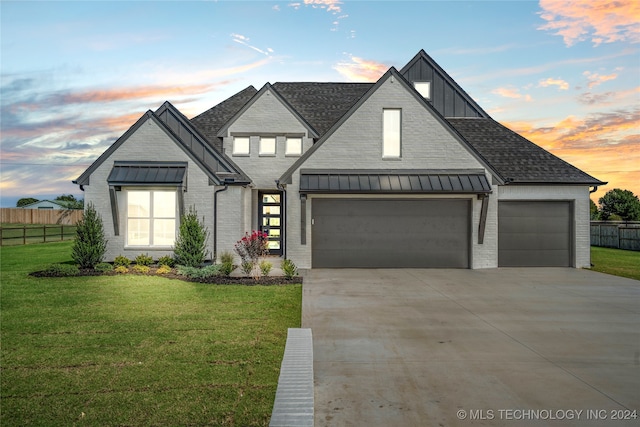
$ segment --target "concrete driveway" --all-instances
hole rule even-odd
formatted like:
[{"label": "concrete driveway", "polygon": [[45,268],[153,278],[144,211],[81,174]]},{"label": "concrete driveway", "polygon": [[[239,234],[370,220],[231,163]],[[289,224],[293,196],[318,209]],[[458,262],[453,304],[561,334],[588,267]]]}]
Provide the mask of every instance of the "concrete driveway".
[{"label": "concrete driveway", "polygon": [[314,351],[315,401],[315,426],[365,426],[576,425],[611,426],[640,425],[640,282],[578,269],[549,268],[519,269],[476,270],[310,270],[305,273],[303,292],[303,327],[312,328]]}]

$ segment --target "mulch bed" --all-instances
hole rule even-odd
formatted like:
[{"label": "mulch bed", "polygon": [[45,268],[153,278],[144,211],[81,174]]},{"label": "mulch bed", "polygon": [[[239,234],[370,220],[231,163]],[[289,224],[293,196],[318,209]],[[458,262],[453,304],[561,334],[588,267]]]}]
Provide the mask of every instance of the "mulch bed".
[{"label": "mulch bed", "polygon": [[[300,284],[304,281],[301,276],[296,276],[290,279],[283,276],[268,276],[255,279],[251,277],[237,277],[215,276],[204,279],[191,279],[181,275],[176,274],[174,268],[170,273],[164,274],[156,274],[157,267],[151,267],[149,273],[145,274],[133,272],[126,273],[127,275],[150,276],[154,276],[183,281],[187,282],[202,283],[225,285],[245,285],[249,286],[258,285],[275,285]],[[112,271],[103,273],[92,269],[80,269],[80,274],[74,277],[83,276],[114,276],[121,275],[121,273],[116,273]],[[52,277],[61,277],[59,276],[50,274],[48,271],[38,271],[30,273],[30,276],[43,278]]]}]

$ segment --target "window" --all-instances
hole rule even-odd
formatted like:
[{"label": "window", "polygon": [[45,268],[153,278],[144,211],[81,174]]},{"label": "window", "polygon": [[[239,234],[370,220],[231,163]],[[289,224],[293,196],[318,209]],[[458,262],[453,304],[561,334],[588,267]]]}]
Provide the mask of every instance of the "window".
[{"label": "window", "polygon": [[431,99],[430,92],[431,82],[427,81],[422,81],[424,82],[414,82],[414,86],[417,91],[427,100]]},{"label": "window", "polygon": [[234,137],[233,142],[233,149],[232,151],[233,155],[238,155],[243,156],[249,155],[250,151],[250,139],[247,135],[246,137]]},{"label": "window", "polygon": [[274,156],[276,153],[276,137],[260,137],[259,154],[261,156]]},{"label": "window", "polygon": [[176,229],[176,191],[146,191],[132,190],[127,192],[127,246],[134,246],[165,247],[171,246],[175,243]]},{"label": "window", "polygon": [[288,137],[286,140],[285,156],[300,156],[302,153],[302,137]]},{"label": "window", "polygon": [[383,109],[383,158],[400,158],[401,154],[401,109]]}]

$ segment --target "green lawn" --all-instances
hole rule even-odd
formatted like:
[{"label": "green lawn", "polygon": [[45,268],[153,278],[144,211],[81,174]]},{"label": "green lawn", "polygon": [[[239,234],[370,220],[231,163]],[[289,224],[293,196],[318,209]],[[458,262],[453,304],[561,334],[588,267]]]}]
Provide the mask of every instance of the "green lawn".
[{"label": "green lawn", "polygon": [[28,276],[28,272],[41,269],[53,262],[70,262],[70,242],[7,247],[0,249],[0,317],[1,332],[0,371],[1,425],[156,426],[267,425],[270,418],[288,327],[299,327],[301,315],[301,286],[220,286],[191,283],[157,277],[117,276],[41,279]]},{"label": "green lawn", "polygon": [[597,247],[591,247],[591,256],[592,270],[604,273],[640,280],[640,252],[634,251]]}]

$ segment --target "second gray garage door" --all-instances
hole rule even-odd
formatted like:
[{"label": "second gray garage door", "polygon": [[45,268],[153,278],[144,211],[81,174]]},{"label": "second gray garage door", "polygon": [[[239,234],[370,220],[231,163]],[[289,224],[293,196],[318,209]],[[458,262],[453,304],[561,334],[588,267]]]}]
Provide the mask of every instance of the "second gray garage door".
[{"label": "second gray garage door", "polygon": [[500,201],[498,207],[498,263],[500,267],[534,267],[539,266],[568,267],[572,266],[572,203],[567,201]]},{"label": "second gray garage door", "polygon": [[388,199],[316,199],[312,203],[312,267],[317,268],[470,268],[470,201],[457,199],[408,200]]}]

